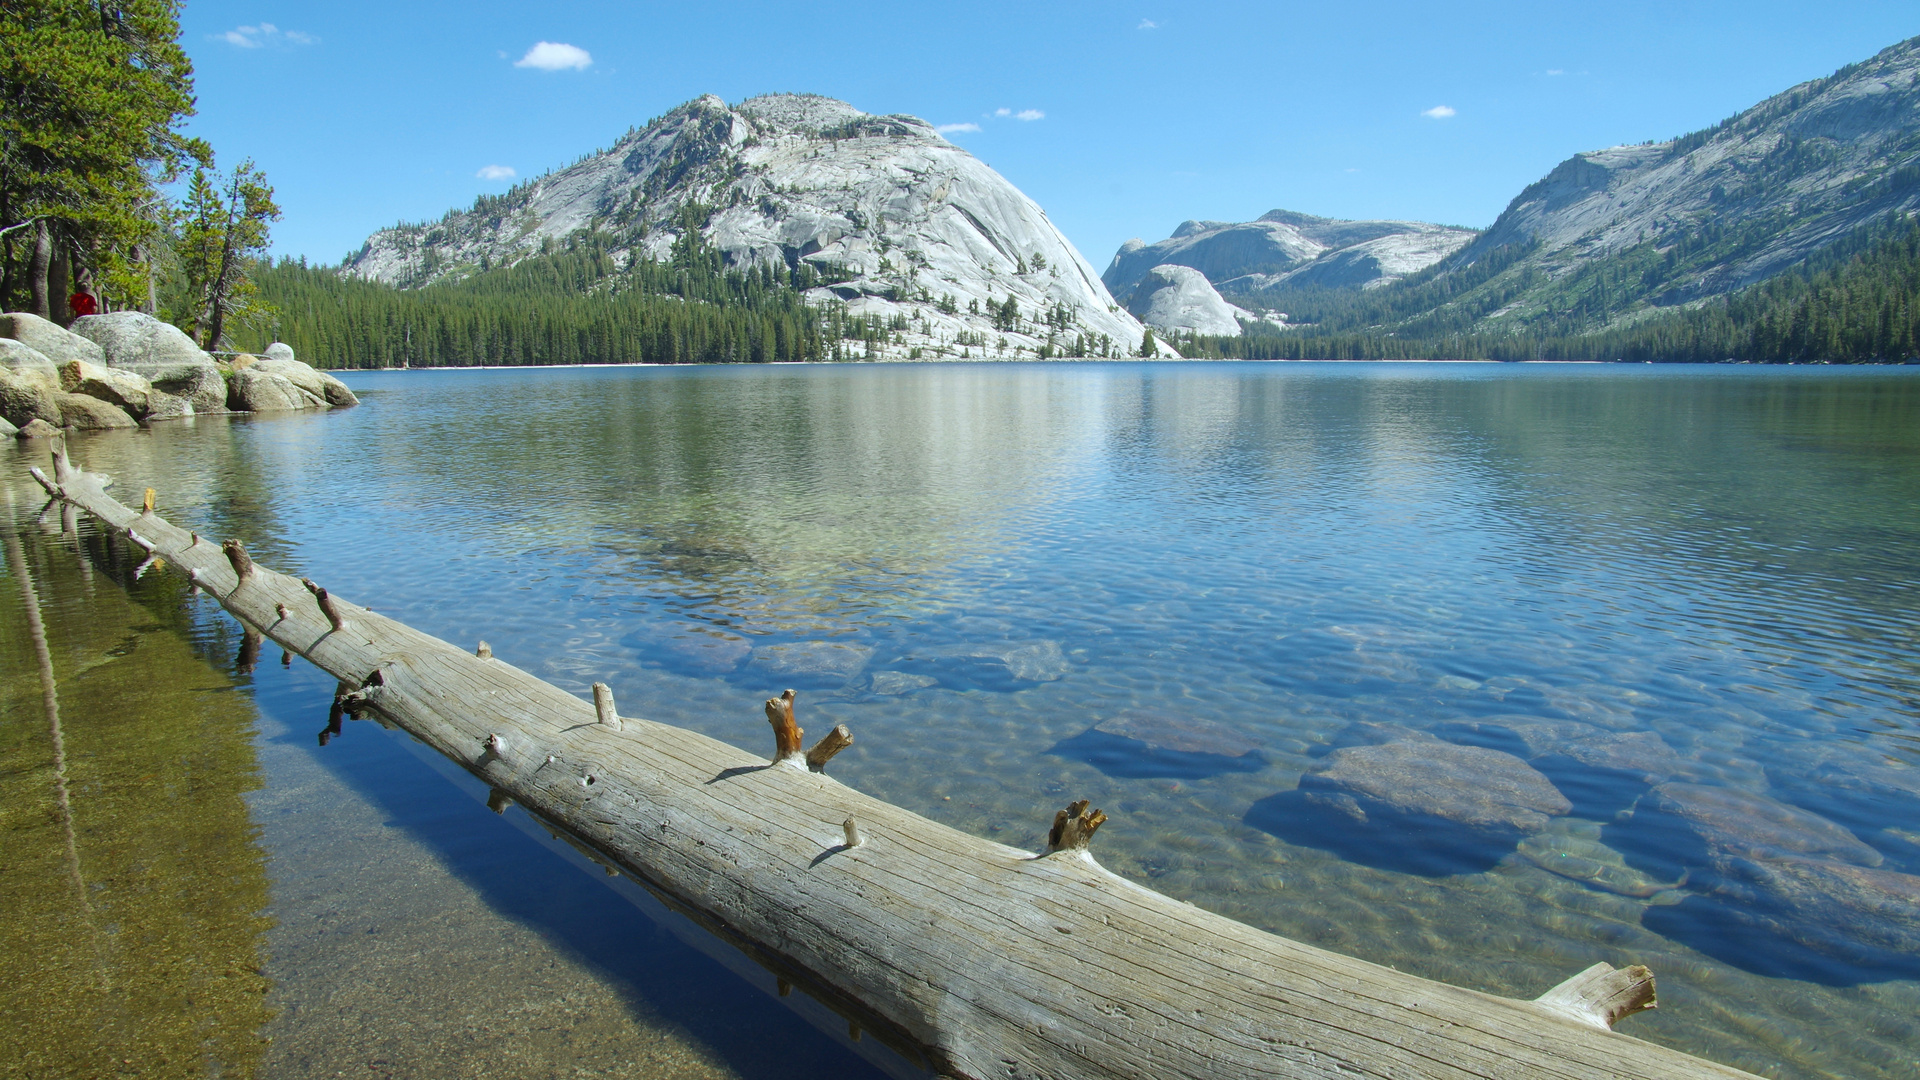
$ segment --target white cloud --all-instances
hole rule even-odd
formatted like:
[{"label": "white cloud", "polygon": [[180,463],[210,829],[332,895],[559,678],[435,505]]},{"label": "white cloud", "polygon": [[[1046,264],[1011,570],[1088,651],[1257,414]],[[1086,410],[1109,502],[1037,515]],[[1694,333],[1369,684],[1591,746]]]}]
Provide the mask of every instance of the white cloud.
[{"label": "white cloud", "polygon": [[1421,115],[1432,119],[1441,120],[1456,116],[1456,109],[1446,105],[1438,105],[1432,108],[1422,111]]},{"label": "white cloud", "polygon": [[1036,109],[1026,109],[1014,114],[1015,118],[1022,121],[1036,121],[1044,118],[1045,115],[1043,111]]},{"label": "white cloud", "polygon": [[283,31],[273,24],[264,22],[257,25],[243,26],[212,36],[217,40],[221,40],[237,47],[250,49],[282,45],[310,45],[319,43],[319,37],[300,31]]},{"label": "white cloud", "polygon": [[592,64],[592,59],[588,51],[569,44],[539,41],[513,66],[534,68],[549,71],[572,69],[584,69]]},{"label": "white cloud", "polygon": [[982,130],[978,123],[965,122],[951,124],[939,125],[935,127],[936,132],[942,134],[972,132],[978,132]]},{"label": "white cloud", "polygon": [[1002,117],[1011,116],[1011,108],[1002,107],[995,110],[993,114],[995,116]]},{"label": "white cloud", "polygon": [[1544,73],[1549,76],[1561,76],[1565,74],[1564,69],[1549,69]]},{"label": "white cloud", "polygon": [[1159,24],[1149,19],[1143,19],[1136,28],[1140,30],[1150,30],[1157,29]]},{"label": "white cloud", "polygon": [[511,179],[517,175],[516,170],[509,166],[494,164],[490,164],[483,167],[475,173],[476,177],[484,180],[495,181]]}]

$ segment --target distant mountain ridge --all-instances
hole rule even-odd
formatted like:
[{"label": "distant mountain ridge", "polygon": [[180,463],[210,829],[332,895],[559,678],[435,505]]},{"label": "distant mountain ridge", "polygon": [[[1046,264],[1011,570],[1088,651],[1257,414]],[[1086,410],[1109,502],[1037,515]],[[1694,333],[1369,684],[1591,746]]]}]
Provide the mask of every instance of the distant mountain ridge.
[{"label": "distant mountain ridge", "polygon": [[1126,355],[1139,348],[1144,328],[1117,304],[1088,264],[1034,203],[996,172],[913,116],[871,116],[843,102],[812,95],[776,94],[729,105],[712,94],[681,105],[595,154],[432,222],[382,229],[342,266],[346,274],[407,288],[458,279],[536,255],[581,232],[598,235],[619,265],[671,260],[678,244],[695,243],[717,250],[730,267],[805,263],[827,279],[807,297],[883,321],[889,332],[873,358],[1002,355]]},{"label": "distant mountain ridge", "polygon": [[1197,269],[1223,294],[1253,294],[1282,287],[1376,288],[1423,269],[1456,252],[1476,237],[1474,230],[1409,221],[1357,221],[1326,218],[1277,209],[1247,223],[1188,220],[1167,239],[1151,244],[1131,239],[1119,249],[1102,278],[1114,296],[1128,296],[1153,267],[1168,263]]}]

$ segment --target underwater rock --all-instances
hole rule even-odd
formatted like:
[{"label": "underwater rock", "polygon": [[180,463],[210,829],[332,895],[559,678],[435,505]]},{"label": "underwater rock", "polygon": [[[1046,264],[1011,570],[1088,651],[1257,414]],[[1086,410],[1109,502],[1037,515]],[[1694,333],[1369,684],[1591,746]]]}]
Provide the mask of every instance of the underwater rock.
[{"label": "underwater rock", "polygon": [[1497,751],[1433,741],[1406,740],[1371,746],[1349,747],[1332,752],[1321,766],[1301,778],[1300,787],[1310,801],[1363,824],[1376,815],[1431,818],[1511,844],[1521,836],[1543,829],[1551,818],[1571,809],[1567,799],[1540,773],[1515,756]]},{"label": "underwater rock", "polygon": [[1057,680],[1066,674],[1071,666],[1057,641],[1043,640],[965,643],[916,649],[901,661],[904,666],[921,669],[950,685],[1004,690],[1017,688],[1020,684]]},{"label": "underwater rock", "polygon": [[1581,822],[1596,835],[1587,835],[1583,832],[1550,830],[1524,838],[1518,844],[1516,854],[1527,863],[1595,890],[1638,899],[1651,898],[1661,893],[1681,888],[1687,883],[1688,875],[1684,870],[1676,881],[1663,881],[1626,865],[1621,854],[1598,839],[1599,828],[1595,823]]},{"label": "underwater rock", "polygon": [[938,680],[930,676],[894,671],[880,671],[872,674],[871,679],[870,690],[873,694],[886,696],[901,695],[938,684]]},{"label": "underwater rock", "polygon": [[1724,857],[1763,859],[1798,856],[1824,858],[1871,867],[1883,862],[1880,853],[1832,820],[1763,796],[1731,788],[1669,782],[1655,787],[1637,804],[1631,818],[1609,831],[1618,835],[1624,849],[1656,864],[1701,867]]},{"label": "underwater rock", "polygon": [[837,685],[860,673],[865,667],[873,652],[870,647],[846,642],[824,641],[808,641],[775,644],[753,648],[750,666],[755,672],[792,679],[805,679]]},{"label": "underwater rock", "polygon": [[1424,738],[1336,749],[1316,769],[1302,776],[1297,791],[1280,793],[1254,803],[1244,821],[1292,842],[1327,848],[1349,860],[1396,871],[1432,876],[1485,871],[1512,852],[1520,838],[1545,828],[1553,817],[1567,813],[1571,804],[1544,776],[1511,754]]},{"label": "underwater rock", "polygon": [[1259,753],[1260,745],[1232,727],[1202,718],[1161,713],[1127,712],[1098,723],[1081,734],[1057,743],[1048,752],[1087,762],[1111,776],[1127,778],[1197,778],[1235,771],[1257,771],[1267,764]]}]

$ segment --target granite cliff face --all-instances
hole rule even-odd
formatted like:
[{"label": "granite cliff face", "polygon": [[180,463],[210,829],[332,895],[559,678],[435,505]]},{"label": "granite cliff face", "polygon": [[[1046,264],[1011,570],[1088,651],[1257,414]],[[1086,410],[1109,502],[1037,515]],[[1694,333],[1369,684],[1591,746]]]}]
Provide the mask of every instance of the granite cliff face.
[{"label": "granite cliff face", "polygon": [[1275,210],[1252,222],[1186,221],[1169,238],[1150,245],[1131,239],[1116,253],[1102,280],[1115,295],[1127,296],[1154,267],[1166,264],[1188,266],[1202,273],[1221,293],[1251,295],[1284,287],[1376,288],[1432,265],[1468,244],[1477,234],[1472,230],[1407,221],[1348,221]]},{"label": "granite cliff face", "polygon": [[[1872,221],[1920,210],[1920,37],[1823,78],[1793,87],[1714,127],[1679,139],[1576,154],[1519,194],[1491,226],[1449,263],[1449,274],[1501,252],[1534,247],[1502,276],[1532,273],[1539,280],[1487,318],[1484,328],[1523,324],[1554,306],[1556,287],[1612,267],[1632,275],[1642,304],[1663,307],[1715,297],[1768,278]],[[1611,312],[1611,322],[1634,318],[1638,311]]]},{"label": "granite cliff face", "polygon": [[1182,265],[1164,264],[1152,268],[1137,284],[1127,302],[1127,309],[1147,325],[1161,331],[1198,333],[1203,335],[1236,336],[1242,333],[1240,320],[1256,318],[1252,313],[1226,302],[1199,271]]},{"label": "granite cliff face", "polygon": [[[1143,331],[1038,206],[993,170],[913,116],[872,116],[839,101],[808,95],[768,95],[730,106],[711,94],[680,106],[594,155],[431,223],[399,226],[378,232],[344,265],[345,272],[405,288],[513,263],[583,229],[606,234],[618,260],[667,259],[676,241],[692,231],[735,266],[809,263],[834,282],[811,291],[810,301],[845,303],[851,312],[906,323],[883,356],[1016,356],[1040,351],[1127,354],[1138,348]],[[994,314],[1012,297],[1020,315],[1016,329]]]}]

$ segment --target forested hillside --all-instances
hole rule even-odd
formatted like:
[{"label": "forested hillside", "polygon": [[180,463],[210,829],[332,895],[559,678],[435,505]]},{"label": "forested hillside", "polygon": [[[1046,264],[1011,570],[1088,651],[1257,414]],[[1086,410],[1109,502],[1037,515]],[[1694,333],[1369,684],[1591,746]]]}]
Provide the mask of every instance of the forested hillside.
[{"label": "forested hillside", "polygon": [[[1395,293],[1328,295],[1319,326],[1284,332],[1253,332],[1241,338],[1174,338],[1184,355],[1268,359],[1384,359],[1483,358],[1505,360],[1649,360],[1659,362],[1896,362],[1920,359],[1920,218],[1893,215],[1861,228],[1801,264],[1746,290],[1693,307],[1673,310],[1626,327],[1592,334],[1545,336],[1471,334],[1462,331],[1476,321],[1475,305],[1450,302],[1449,288],[1471,292],[1483,282],[1468,274],[1429,278]],[[1393,333],[1370,329],[1397,317],[1406,321]],[[1477,269],[1493,278],[1506,269],[1497,260]],[[1479,305],[1500,302],[1497,295],[1477,297]],[[1519,259],[1527,248],[1505,249]]]},{"label": "forested hillside", "polygon": [[255,271],[261,294],[279,310],[272,334],[321,366],[344,368],[607,363],[789,362],[837,359],[861,352],[865,338],[885,336],[886,328],[806,305],[801,294],[822,279],[806,264],[790,271],[771,265],[739,272],[723,269],[719,255],[690,234],[666,263],[642,262],[624,271],[600,241],[587,235],[506,268],[488,269],[457,282],[405,290],[287,261]]}]

